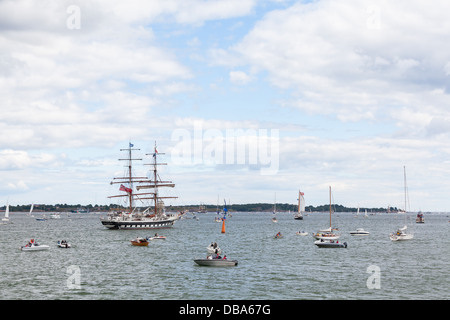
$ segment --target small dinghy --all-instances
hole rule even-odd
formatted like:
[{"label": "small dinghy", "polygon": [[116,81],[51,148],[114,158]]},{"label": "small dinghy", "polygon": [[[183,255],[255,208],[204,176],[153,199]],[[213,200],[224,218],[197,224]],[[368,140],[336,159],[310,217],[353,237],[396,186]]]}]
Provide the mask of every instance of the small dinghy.
[{"label": "small dinghy", "polygon": [[281,232],[278,232],[274,237],[274,239],[279,239],[283,238],[283,234],[282,236]]},{"label": "small dinghy", "polygon": [[131,240],[131,244],[134,246],[148,246],[149,242],[147,239],[138,237],[138,238]]},{"label": "small dinghy", "polygon": [[210,255],[208,258],[204,259],[194,259],[194,262],[201,266],[205,266],[222,267],[237,266],[239,261],[235,260],[230,260],[226,259],[226,255],[224,258],[212,258]]},{"label": "small dinghy", "polygon": [[40,245],[33,239],[31,239],[27,244],[27,245],[20,247],[21,251],[39,251],[48,250],[50,246],[46,245]]},{"label": "small dinghy", "polygon": [[364,230],[363,228],[357,228],[357,230],[356,231],[352,231],[351,230],[350,235],[369,235],[369,232]]},{"label": "small dinghy", "polygon": [[308,232],[304,231],[300,231],[296,232],[296,235],[305,236],[309,235],[308,234]]},{"label": "small dinghy", "polygon": [[321,239],[314,242],[314,244],[318,246],[320,248],[347,248],[347,242],[339,243],[339,241],[329,240],[325,240]]},{"label": "small dinghy", "polygon": [[69,243],[68,244],[66,240],[61,240],[59,241],[58,241],[57,245],[59,246],[57,247],[64,248],[71,248],[71,245]]},{"label": "small dinghy", "polygon": [[162,235],[155,234],[155,236],[151,237],[147,237],[146,239],[151,241],[152,240],[166,240],[166,237],[164,236],[160,236]]}]

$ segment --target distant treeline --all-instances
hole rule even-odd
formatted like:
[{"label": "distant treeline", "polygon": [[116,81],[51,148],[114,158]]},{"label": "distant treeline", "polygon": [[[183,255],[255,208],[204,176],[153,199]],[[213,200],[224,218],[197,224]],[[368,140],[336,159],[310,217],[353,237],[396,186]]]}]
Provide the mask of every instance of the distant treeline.
[{"label": "distant treeline", "polygon": [[[80,209],[85,211],[94,212],[106,212],[112,210],[125,208],[119,205],[85,205],[77,204],[73,205],[65,204],[57,204],[53,205],[41,204],[34,204],[34,211],[41,212],[75,212]],[[269,212],[273,211],[274,203],[254,203],[252,204],[237,204],[227,205],[227,209],[230,211],[241,212]],[[209,212],[216,212],[217,208],[217,205],[181,205],[179,206],[167,206],[165,210],[174,211],[179,211],[181,210],[193,212],[197,212],[203,209]],[[276,208],[278,212],[297,211],[297,204],[277,203]],[[306,206],[306,212],[329,212],[329,204],[325,205],[315,206]],[[332,205],[332,210],[336,212],[357,212],[357,208],[346,207],[337,204]],[[27,205],[22,205],[10,206],[10,212],[30,212],[31,204]],[[360,208],[360,212],[386,212],[388,208]],[[394,207],[389,208],[391,212],[396,212],[398,209]],[[2,206],[0,210],[4,211],[6,206]],[[219,210],[222,210],[223,206],[219,206]],[[143,211],[146,207],[141,207]]]}]

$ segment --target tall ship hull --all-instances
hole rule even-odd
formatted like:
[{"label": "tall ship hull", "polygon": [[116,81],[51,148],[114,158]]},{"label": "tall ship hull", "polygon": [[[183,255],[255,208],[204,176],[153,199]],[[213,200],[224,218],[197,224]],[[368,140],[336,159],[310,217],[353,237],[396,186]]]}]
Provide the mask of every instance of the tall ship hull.
[{"label": "tall ship hull", "polygon": [[[114,212],[110,213],[105,217],[100,218],[101,223],[108,229],[119,229],[123,230],[142,229],[156,229],[171,228],[183,213],[171,214],[165,212],[163,199],[178,198],[171,196],[161,196],[159,193],[159,188],[166,187],[173,188],[175,185],[170,181],[162,181],[157,171],[157,166],[166,164],[157,161],[157,157],[164,154],[158,152],[155,145],[153,154],[146,154],[152,156],[152,163],[146,164],[153,167],[149,175],[141,176],[134,175],[133,168],[133,161],[143,160],[133,157],[132,152],[138,149],[133,148],[133,144],[129,143],[129,148],[120,151],[127,151],[128,157],[118,160],[127,161],[126,170],[123,176],[114,178],[110,185],[120,184],[119,189],[122,193],[108,197],[111,198],[123,198],[127,203],[127,208],[120,212]],[[135,204],[137,201],[141,206],[145,200],[150,200],[150,205],[141,213],[139,208]],[[142,192],[141,189],[151,189],[151,192]]]},{"label": "tall ship hull", "polygon": [[124,230],[141,229],[158,229],[171,228],[174,224],[178,217],[169,217],[165,219],[151,219],[153,218],[145,219],[135,219],[131,218],[109,216],[105,218],[101,218],[102,224],[109,229],[120,229]]}]

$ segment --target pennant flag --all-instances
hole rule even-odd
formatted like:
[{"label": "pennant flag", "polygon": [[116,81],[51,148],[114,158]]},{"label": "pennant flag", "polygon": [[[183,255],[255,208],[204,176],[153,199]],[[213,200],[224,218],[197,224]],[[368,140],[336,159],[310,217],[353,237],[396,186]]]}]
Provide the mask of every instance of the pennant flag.
[{"label": "pennant flag", "polygon": [[134,146],[134,144],[130,143],[129,142],[129,146],[130,148]]}]

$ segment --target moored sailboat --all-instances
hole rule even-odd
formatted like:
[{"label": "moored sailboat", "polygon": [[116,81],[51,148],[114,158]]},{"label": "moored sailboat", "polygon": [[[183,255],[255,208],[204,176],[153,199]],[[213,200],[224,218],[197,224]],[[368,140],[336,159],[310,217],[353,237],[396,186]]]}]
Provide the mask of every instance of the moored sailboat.
[{"label": "moored sailboat", "polygon": [[[164,153],[158,153],[155,142],[154,153],[147,155],[152,155],[153,161],[150,165],[153,166],[153,173],[151,178],[134,176],[132,171],[133,161],[140,161],[140,159],[133,158],[132,152],[140,149],[133,148],[133,144],[129,142],[129,147],[120,151],[127,151],[128,155],[127,159],[118,159],[128,162],[127,171],[124,177],[118,177],[114,178],[111,184],[120,184],[119,190],[126,193],[112,196],[108,198],[125,197],[128,202],[128,210],[118,213],[112,213],[105,217],[100,218],[103,225],[110,229],[150,229],[171,228],[175,222],[180,218],[181,214],[166,214],[162,199],[177,198],[172,196],[160,196],[158,190],[160,187],[168,187],[172,188],[176,185],[169,181],[162,181],[157,171],[158,165],[166,165],[166,163],[159,163],[156,158]],[[153,207],[148,207],[144,212],[139,213],[135,205],[135,201],[141,201],[146,199],[153,201]],[[143,189],[153,189],[153,192],[138,192]]]},{"label": "moored sailboat", "polygon": [[301,213],[305,211],[305,208],[304,193],[299,190],[298,201],[298,210],[294,217],[295,220],[303,220],[303,213]]},{"label": "moored sailboat", "polygon": [[[406,224],[404,227],[398,229],[394,232],[389,235],[390,240],[393,241],[403,241],[413,239],[414,235],[412,233],[408,233],[406,232],[407,228]],[[404,184],[405,206],[404,210],[405,214],[405,221],[406,223],[407,213],[407,194],[406,173],[406,169],[404,166]]]},{"label": "moored sailboat", "polygon": [[340,234],[333,233],[332,226],[332,219],[331,217],[332,213],[331,200],[331,185],[329,188],[330,198],[329,215],[330,227],[326,229],[317,231],[317,232],[313,234],[313,237],[318,240],[335,240],[339,239],[340,235]]}]

